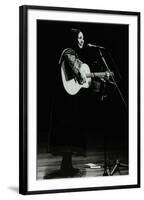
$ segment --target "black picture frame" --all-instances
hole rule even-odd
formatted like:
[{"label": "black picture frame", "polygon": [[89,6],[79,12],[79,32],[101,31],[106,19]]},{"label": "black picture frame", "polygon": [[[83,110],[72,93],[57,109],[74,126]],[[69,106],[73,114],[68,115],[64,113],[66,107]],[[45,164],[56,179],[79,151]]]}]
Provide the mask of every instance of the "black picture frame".
[{"label": "black picture frame", "polygon": [[[140,12],[124,11],[102,10],[87,9],[75,8],[53,7],[37,6],[25,5],[19,7],[19,42],[20,48],[19,59],[20,63],[19,74],[19,84],[20,88],[19,93],[19,153],[19,190],[20,194],[41,194],[48,193],[69,192],[84,191],[101,190],[114,189],[133,188],[140,187]],[[29,153],[31,142],[30,144],[31,139],[28,137],[32,137],[29,128],[31,121],[30,122],[29,111],[31,104],[29,101],[29,93],[31,81],[31,75],[29,75],[29,70],[31,67],[28,60],[30,59],[29,49],[31,44],[30,43],[31,38],[29,34],[32,34],[29,29],[30,27],[30,21],[31,19],[37,21],[37,15],[34,19],[33,17],[30,19],[30,11],[31,13],[35,12],[54,13],[50,16],[54,16],[58,12],[60,17],[66,12],[68,17],[73,13],[83,15],[111,16],[114,18],[118,16],[128,18],[128,19],[133,26],[135,30],[135,35],[132,33],[133,29],[127,32],[133,36],[130,37],[134,37],[136,51],[135,49],[134,54],[136,58],[135,62],[134,69],[136,73],[135,78],[135,82],[137,86],[134,91],[136,96],[136,103],[132,104],[135,109],[136,115],[134,123],[136,123],[136,126],[134,134],[137,141],[135,145],[135,156],[136,166],[134,171],[135,181],[130,182],[125,184],[117,183],[109,185],[94,185],[90,186],[70,187],[68,188],[64,186],[56,188],[55,187],[48,189],[45,187],[40,186],[40,189],[36,189],[39,187],[32,187],[35,189],[29,189],[30,183],[29,175],[30,175],[29,167],[28,167],[30,159]],[[130,80],[130,72],[134,70],[129,66],[128,80]],[[48,18],[42,17],[39,20],[47,21],[49,17]],[[75,21],[80,23],[86,21],[82,21],[80,16],[79,20]],[[36,53],[37,48],[36,44],[33,48]],[[116,22],[106,21],[108,22],[103,22],[109,24]],[[122,21],[116,23],[123,25]],[[129,46],[132,40],[129,38]],[[99,19],[97,23],[102,23]],[[131,55],[129,53],[129,59],[131,59]],[[129,87],[131,87],[131,82],[129,82]],[[124,179],[129,178],[130,174]],[[49,19],[53,21],[57,18],[51,19]],[[47,180],[50,185],[51,181]],[[131,102],[131,98],[129,98],[130,104]],[[131,19],[134,19],[134,21],[131,22]],[[48,14],[42,15],[42,16],[46,16]],[[36,67],[36,60],[35,62],[35,69]],[[35,147],[35,154],[37,153]],[[70,20],[67,22],[72,23]],[[126,25],[129,25],[128,21]],[[129,111],[131,108],[129,105]],[[130,122],[129,126],[130,128],[131,124]],[[129,128],[129,132],[132,129]],[[57,178],[55,181],[59,181]],[[110,176],[106,178],[111,178]],[[75,183],[77,180],[75,178]],[[131,133],[129,133],[129,137]]]}]

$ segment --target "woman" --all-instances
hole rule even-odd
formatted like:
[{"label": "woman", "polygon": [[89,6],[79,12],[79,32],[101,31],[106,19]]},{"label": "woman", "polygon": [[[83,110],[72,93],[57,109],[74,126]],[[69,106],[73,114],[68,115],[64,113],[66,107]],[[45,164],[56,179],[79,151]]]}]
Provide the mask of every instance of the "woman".
[{"label": "woman", "polygon": [[[82,130],[82,122],[81,118],[84,117],[84,108],[82,108],[82,100],[83,96],[82,91],[75,95],[68,95],[64,89],[62,82],[60,77],[59,80],[59,89],[57,89],[57,93],[55,97],[55,104],[53,112],[53,123],[51,140],[52,152],[55,154],[62,154],[62,160],[60,170],[60,174],[63,176],[73,176],[81,171],[73,167],[72,162],[72,154],[85,154],[85,139]],[[70,40],[68,46],[62,52],[59,61],[59,76],[61,73],[60,71],[62,63],[64,63],[69,72],[77,80],[79,84],[83,85],[86,81],[86,77],[85,73],[81,69],[81,65],[83,64],[82,55],[82,50],[84,46],[84,36],[81,30],[75,29],[71,29],[70,34]]]}]

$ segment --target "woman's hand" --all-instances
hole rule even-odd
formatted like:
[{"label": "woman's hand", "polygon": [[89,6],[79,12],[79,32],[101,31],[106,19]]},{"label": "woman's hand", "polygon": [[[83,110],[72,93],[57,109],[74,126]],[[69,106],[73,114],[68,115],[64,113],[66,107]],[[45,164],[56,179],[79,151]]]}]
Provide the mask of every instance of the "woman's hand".
[{"label": "woman's hand", "polygon": [[105,79],[108,80],[115,75],[114,74],[112,71],[106,71],[105,74]]},{"label": "woman's hand", "polygon": [[78,75],[77,79],[80,85],[81,83],[81,85],[84,84],[86,81],[86,76],[85,72],[80,69]]}]

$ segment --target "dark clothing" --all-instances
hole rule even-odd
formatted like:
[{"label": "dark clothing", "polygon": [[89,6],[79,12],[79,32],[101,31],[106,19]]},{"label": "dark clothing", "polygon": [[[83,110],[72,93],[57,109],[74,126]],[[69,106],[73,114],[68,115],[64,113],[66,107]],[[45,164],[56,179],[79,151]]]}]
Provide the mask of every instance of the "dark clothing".
[{"label": "dark clothing", "polygon": [[[57,154],[61,154],[65,152],[73,152],[71,153],[82,151],[85,149],[84,133],[82,129],[83,128],[82,119],[84,114],[82,111],[82,104],[83,98],[82,91],[79,92],[75,95],[71,95],[67,94],[63,87],[61,77],[59,77],[59,79],[57,89],[58,93],[55,96],[54,103],[53,101],[52,121],[53,125],[52,125],[50,142],[51,144],[51,150],[52,152]],[[61,64],[64,60],[66,66],[73,75],[74,76],[78,76],[80,67],[83,62],[80,60],[76,52],[72,49],[68,48],[63,51],[60,58],[59,63],[59,74],[61,74]]]},{"label": "dark clothing", "polygon": [[108,132],[112,130],[112,126],[111,123],[114,119],[110,105],[110,103],[112,107],[114,104],[109,102],[108,97],[102,101],[101,97],[106,94],[102,94],[106,92],[102,82],[98,79],[94,79],[92,84],[90,88],[86,89],[82,89],[75,95],[69,95],[65,90],[60,76],[61,74],[61,65],[64,60],[66,66],[74,77],[78,77],[80,67],[83,63],[87,63],[89,65],[91,72],[103,72],[107,70],[104,65],[100,59],[98,54],[94,53],[94,56],[90,51],[79,54],[72,49],[68,48],[62,52],[59,62],[59,70],[58,74],[59,76],[57,84],[56,92],[55,97],[53,102],[52,121],[51,135],[50,142],[51,152],[57,154],[62,154],[66,152],[70,152],[72,153],[85,151],[88,142],[94,143],[97,141],[88,141],[87,137],[92,140],[96,138],[95,134],[97,134],[98,138],[103,137],[103,133],[104,131]]}]

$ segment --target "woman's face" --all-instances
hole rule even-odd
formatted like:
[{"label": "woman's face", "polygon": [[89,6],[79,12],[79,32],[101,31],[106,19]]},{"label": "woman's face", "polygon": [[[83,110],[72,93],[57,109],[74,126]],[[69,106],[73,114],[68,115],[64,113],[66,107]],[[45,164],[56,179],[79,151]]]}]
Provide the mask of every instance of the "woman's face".
[{"label": "woman's face", "polygon": [[78,37],[78,46],[79,48],[83,48],[84,42],[84,37],[82,32],[79,32]]}]

